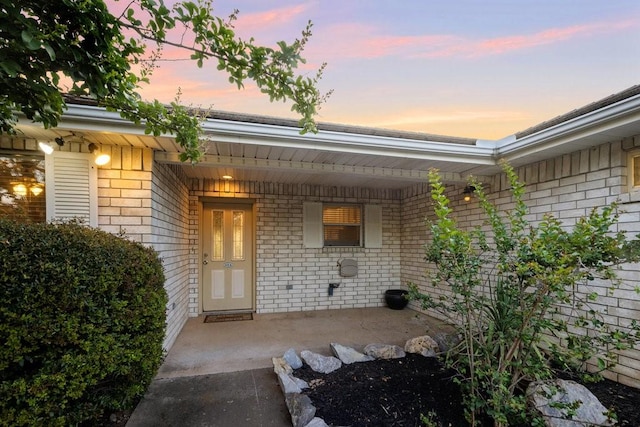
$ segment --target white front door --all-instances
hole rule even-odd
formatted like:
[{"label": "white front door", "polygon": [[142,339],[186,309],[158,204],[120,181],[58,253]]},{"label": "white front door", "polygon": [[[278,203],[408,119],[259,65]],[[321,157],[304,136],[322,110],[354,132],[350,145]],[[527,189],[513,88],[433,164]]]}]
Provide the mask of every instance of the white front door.
[{"label": "white front door", "polygon": [[203,271],[203,293],[202,297],[203,311],[248,310],[253,309],[253,247],[254,243],[252,209],[250,205],[244,204],[204,204],[203,209],[202,246],[201,251]]}]

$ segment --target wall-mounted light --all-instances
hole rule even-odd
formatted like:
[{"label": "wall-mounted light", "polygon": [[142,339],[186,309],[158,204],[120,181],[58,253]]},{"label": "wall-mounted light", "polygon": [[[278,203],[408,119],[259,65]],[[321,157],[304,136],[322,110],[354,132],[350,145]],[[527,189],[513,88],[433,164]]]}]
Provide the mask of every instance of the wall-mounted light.
[{"label": "wall-mounted light", "polygon": [[110,155],[102,152],[100,152],[99,147],[94,143],[90,143],[88,147],[89,151],[96,156],[94,162],[95,160],[96,165],[101,166],[106,165],[110,160]]},{"label": "wall-mounted light", "polygon": [[[53,146],[48,142],[44,141],[39,141],[38,143],[39,149],[45,153],[45,154],[50,155],[54,150]],[[56,137],[54,140],[59,147],[63,146],[65,142],[63,138],[61,137]]]},{"label": "wall-mounted light", "polygon": [[474,192],[474,187],[470,185],[467,185],[464,189],[462,195],[463,193],[463,199],[465,202],[469,202]]},{"label": "wall-mounted light", "polygon": [[52,146],[48,143],[44,141],[39,141],[38,143],[39,149],[45,153],[45,154],[50,155],[54,150]]}]

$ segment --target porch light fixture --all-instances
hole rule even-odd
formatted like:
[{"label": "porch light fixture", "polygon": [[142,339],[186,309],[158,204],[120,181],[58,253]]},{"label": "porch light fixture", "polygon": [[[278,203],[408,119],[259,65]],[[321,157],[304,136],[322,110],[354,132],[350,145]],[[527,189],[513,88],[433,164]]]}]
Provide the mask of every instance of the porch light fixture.
[{"label": "porch light fixture", "polygon": [[88,146],[89,151],[96,156],[94,161],[96,165],[101,166],[106,165],[110,160],[110,155],[99,151],[98,145],[94,143],[90,143]]},{"label": "porch light fixture", "polygon": [[224,180],[229,180],[233,179],[233,177],[229,175],[223,175],[222,178]]},{"label": "porch light fixture", "polygon": [[39,149],[48,155],[52,154],[54,150],[52,146],[48,143],[43,141],[39,141],[41,142],[38,142]]},{"label": "porch light fixture", "polygon": [[463,193],[463,199],[465,202],[469,202],[471,199],[472,195],[474,192],[474,187],[470,185],[467,185],[464,189],[462,195]]},{"label": "porch light fixture", "polygon": [[[48,142],[44,141],[39,141],[38,143],[39,149],[48,155],[52,154],[54,150],[53,146]],[[62,147],[63,146],[65,141],[62,137],[56,137],[54,140],[56,144],[60,147]]]}]

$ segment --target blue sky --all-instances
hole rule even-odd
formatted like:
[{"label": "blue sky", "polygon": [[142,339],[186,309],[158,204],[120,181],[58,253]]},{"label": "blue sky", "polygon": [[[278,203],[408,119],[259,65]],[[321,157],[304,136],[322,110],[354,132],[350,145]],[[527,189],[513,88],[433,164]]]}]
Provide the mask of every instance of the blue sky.
[{"label": "blue sky", "polygon": [[[325,91],[331,89],[335,92],[320,111],[319,121],[390,128],[485,139],[498,139],[640,83],[640,1],[634,0],[438,1],[426,0],[406,1],[354,0],[290,1],[239,0],[214,2],[214,10],[220,16],[226,16],[234,9],[240,9],[235,31],[243,38],[254,37],[257,43],[272,45],[279,40],[291,41],[299,35],[309,19],[314,23],[313,34],[305,53],[308,63],[300,72],[312,74],[323,61],[328,63],[320,88]],[[185,102],[221,110],[295,118],[287,104],[272,104],[250,84],[242,91],[227,83],[226,77],[215,70],[215,64],[202,70],[186,62],[162,62],[142,95],[166,102],[171,100],[180,86]]]}]

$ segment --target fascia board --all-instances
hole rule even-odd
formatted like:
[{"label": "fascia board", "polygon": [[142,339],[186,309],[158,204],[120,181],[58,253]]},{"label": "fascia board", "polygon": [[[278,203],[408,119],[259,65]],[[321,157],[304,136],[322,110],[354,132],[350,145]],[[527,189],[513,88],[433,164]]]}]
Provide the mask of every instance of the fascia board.
[{"label": "fascia board", "polygon": [[432,141],[415,141],[399,138],[353,134],[329,131],[321,131],[316,134],[312,133],[301,135],[298,129],[264,124],[225,121],[221,120],[208,120],[204,125],[206,135],[205,139],[218,142],[257,144],[289,148],[309,149],[356,154],[383,155],[387,156],[473,163],[482,164],[496,164],[493,156],[494,150],[490,147],[481,147],[470,145],[438,142]]},{"label": "fascia board", "polygon": [[[317,134],[309,133],[301,135],[299,129],[295,128],[256,123],[236,122],[217,119],[208,119],[203,123],[204,139],[219,142],[255,144],[287,148],[311,149],[358,154],[381,155],[396,157],[460,162],[487,165],[495,164],[493,148],[488,146],[478,146],[428,141],[412,141],[406,139],[325,131],[321,131]],[[124,131],[136,135],[145,135],[143,126],[134,124],[120,117],[119,113],[107,111],[100,107],[71,104],[65,113],[59,127],[90,131],[96,131],[120,133]]]},{"label": "fascia board", "polygon": [[578,138],[585,138],[596,133],[605,132],[618,126],[640,120],[640,94],[614,104],[602,108],[540,131],[534,134],[518,139],[513,136],[496,141],[496,154],[498,158],[503,158],[507,160],[513,160],[541,151],[549,149],[574,141]]}]

